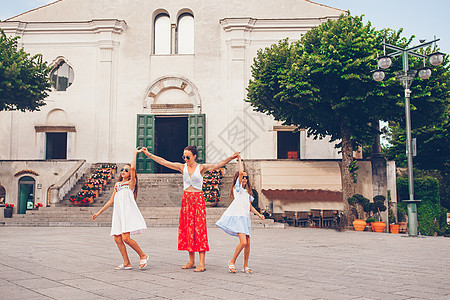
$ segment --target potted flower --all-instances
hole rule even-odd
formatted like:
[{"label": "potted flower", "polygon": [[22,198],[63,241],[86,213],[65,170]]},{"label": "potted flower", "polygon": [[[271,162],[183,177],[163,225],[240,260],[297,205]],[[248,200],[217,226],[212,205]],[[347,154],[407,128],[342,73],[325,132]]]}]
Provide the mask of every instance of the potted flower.
[{"label": "potted flower", "polygon": [[353,208],[351,210],[354,216],[355,216],[355,220],[353,222],[353,226],[356,231],[364,231],[366,224],[364,220],[359,218],[359,214],[364,214],[364,212],[368,212],[369,204],[369,200],[363,196],[359,194],[356,194],[349,198],[348,197],[348,201],[349,205]]},{"label": "potted flower", "polygon": [[5,203],[4,214],[4,218],[12,218],[13,211],[14,205],[15,204]]},{"label": "potted flower", "polygon": [[43,207],[43,204],[38,202],[38,203],[35,204],[35,209],[37,210],[41,207]]}]

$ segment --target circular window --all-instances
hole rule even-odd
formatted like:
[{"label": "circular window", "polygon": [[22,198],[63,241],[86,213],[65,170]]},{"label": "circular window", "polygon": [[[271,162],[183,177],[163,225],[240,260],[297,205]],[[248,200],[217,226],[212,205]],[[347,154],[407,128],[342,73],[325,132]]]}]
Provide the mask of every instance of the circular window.
[{"label": "circular window", "polygon": [[64,60],[61,60],[52,71],[51,74],[52,85],[55,90],[58,91],[66,91],[69,86],[73,83],[74,77],[74,73],[73,68],[68,65]]}]

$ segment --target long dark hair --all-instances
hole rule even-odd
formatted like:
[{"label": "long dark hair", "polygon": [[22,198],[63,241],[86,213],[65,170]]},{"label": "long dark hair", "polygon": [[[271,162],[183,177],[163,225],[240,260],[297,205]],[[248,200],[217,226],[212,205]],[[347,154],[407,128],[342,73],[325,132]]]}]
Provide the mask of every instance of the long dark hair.
[{"label": "long dark hair", "polygon": [[[232,200],[234,200],[234,195],[233,190],[237,181],[239,177],[239,171],[237,171],[234,176],[234,178],[233,183],[231,187],[230,198]],[[251,185],[250,180],[248,177],[247,181],[246,187],[245,187],[248,192],[250,196],[253,196],[252,186]],[[246,171],[247,175],[248,176],[248,173]]]},{"label": "long dark hair", "polygon": [[[138,188],[138,181],[137,172],[133,172],[135,173],[135,180],[136,182],[135,187],[133,192],[135,200],[137,200]],[[118,182],[121,182],[123,179],[121,172],[120,173],[119,177]],[[130,168],[130,174],[131,172],[131,164],[126,164],[123,166],[129,166]]]}]

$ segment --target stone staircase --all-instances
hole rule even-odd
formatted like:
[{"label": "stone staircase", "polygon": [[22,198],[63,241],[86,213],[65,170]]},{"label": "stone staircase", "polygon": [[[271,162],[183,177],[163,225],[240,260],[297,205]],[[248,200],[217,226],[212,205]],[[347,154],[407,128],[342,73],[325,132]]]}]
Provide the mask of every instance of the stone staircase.
[{"label": "stone staircase", "polygon": [[[107,210],[95,220],[92,220],[92,215],[98,211],[99,207],[63,207],[47,207],[29,211],[25,214],[14,214],[12,218],[4,219],[2,214],[0,217],[0,226],[48,227],[110,227],[111,223],[113,207]],[[155,207],[145,206],[139,207],[148,227],[177,227],[180,207]],[[208,227],[215,226],[215,222],[221,217],[226,208],[224,207],[207,207],[206,210]],[[255,216],[252,216],[252,228],[285,228],[284,224],[275,222],[271,219],[261,220]]]},{"label": "stone staircase", "polygon": [[[87,207],[73,207],[68,197],[79,192],[89,176],[102,164],[94,164],[89,171],[83,176],[69,193],[65,196],[63,200],[54,207],[44,207],[37,210],[31,210],[23,214],[13,214],[13,218],[3,218],[3,214],[0,215],[0,226],[30,226],[35,227],[54,226],[110,227],[111,225],[113,207],[107,210],[94,221],[91,216],[101,208],[111,197],[114,185],[117,180],[118,175],[109,182],[100,195],[96,198],[94,203]],[[137,203],[146,221],[148,227],[178,227],[178,222],[183,186],[181,174],[138,174],[139,186]],[[213,226],[223,213],[230,203],[229,197],[234,171],[225,174],[220,183],[221,201],[217,207],[207,207],[207,226]],[[285,228],[284,224],[275,222],[271,219],[262,220],[252,215],[252,227],[259,228]],[[119,171],[121,166],[118,166]]]}]

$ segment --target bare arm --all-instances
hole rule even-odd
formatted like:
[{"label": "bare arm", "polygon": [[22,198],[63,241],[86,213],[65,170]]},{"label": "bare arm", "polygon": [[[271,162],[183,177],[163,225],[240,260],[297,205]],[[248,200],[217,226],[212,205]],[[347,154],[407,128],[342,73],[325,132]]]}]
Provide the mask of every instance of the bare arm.
[{"label": "bare arm", "polygon": [[133,159],[131,165],[130,175],[131,177],[130,181],[129,186],[131,190],[134,190],[136,183],[136,175],[135,177],[136,171],[136,162],[137,154],[144,151],[141,148],[139,151],[139,147],[135,149]]},{"label": "bare arm", "polygon": [[176,163],[168,161],[163,158],[157,156],[149,152],[147,148],[143,147],[145,148],[142,148],[144,154],[154,161],[168,168],[178,171],[182,173],[183,171],[184,165],[180,163]]},{"label": "bare arm", "polygon": [[238,168],[239,178],[238,176],[239,184],[243,183],[242,182],[243,174],[243,165],[240,155],[238,155]]},{"label": "bare arm", "polygon": [[202,164],[201,167],[201,175],[203,175],[208,171],[210,171],[221,168],[232,160],[238,157],[240,152],[237,152],[235,153],[229,157],[223,160],[218,163],[214,164]]},{"label": "bare arm", "polygon": [[102,213],[114,203],[115,192],[115,188],[114,191],[109,201],[96,213],[92,216],[92,219],[95,220],[99,214],[100,215]]},{"label": "bare arm", "polygon": [[257,215],[260,219],[264,220],[266,218],[261,214],[251,205],[250,206],[250,211]]}]

